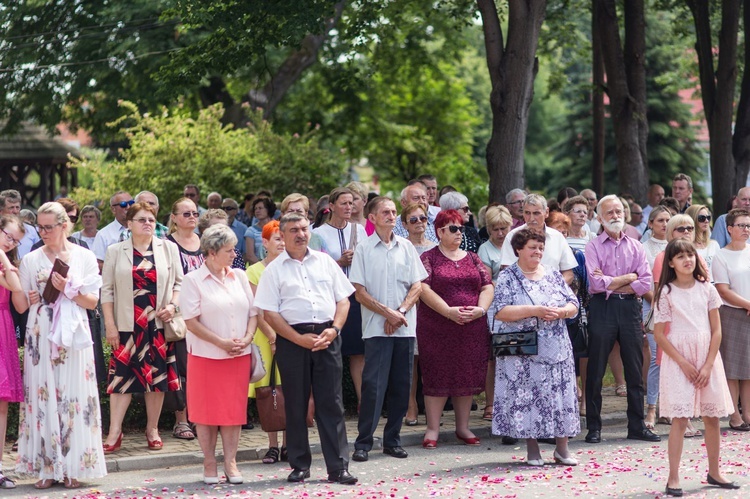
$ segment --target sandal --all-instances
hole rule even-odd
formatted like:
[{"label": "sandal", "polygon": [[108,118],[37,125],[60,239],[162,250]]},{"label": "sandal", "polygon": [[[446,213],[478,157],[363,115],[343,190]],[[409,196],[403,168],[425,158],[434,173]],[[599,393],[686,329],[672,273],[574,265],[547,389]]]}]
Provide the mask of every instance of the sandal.
[{"label": "sandal", "polygon": [[615,390],[615,394],[620,397],[626,397],[627,395],[627,387],[624,383],[623,385],[618,385]]},{"label": "sandal", "polygon": [[418,419],[416,418],[412,420],[407,418],[405,420],[405,425],[408,426],[417,426],[418,424]]},{"label": "sandal", "polygon": [[10,479],[5,476],[0,471],[0,489],[12,489],[16,488],[16,485],[14,481]]},{"label": "sandal", "polygon": [[657,424],[671,425],[672,423],[670,418],[664,417],[659,417],[657,421]]},{"label": "sandal", "polygon": [[67,489],[77,489],[81,487],[80,483],[77,479],[73,479],[65,478],[64,483],[64,487]]},{"label": "sandal", "polygon": [[174,426],[173,431],[173,436],[179,439],[192,440],[196,437],[188,422],[179,422]]},{"label": "sandal", "polygon": [[35,483],[34,486],[37,489],[48,489],[60,482],[56,481],[58,480],[48,479],[42,479]]},{"label": "sandal", "polygon": [[483,414],[482,419],[486,421],[492,421],[493,419],[493,407],[489,406],[485,406]]},{"label": "sandal", "polygon": [[277,447],[270,447],[262,459],[262,464],[273,464],[278,462],[280,457],[279,448]]},{"label": "sandal", "polygon": [[733,425],[730,421],[729,426],[732,430],[745,432],[750,431],[750,424],[743,422],[739,425]]},{"label": "sandal", "polygon": [[287,448],[286,446],[282,446],[280,452],[280,460],[284,462],[287,462],[288,460],[288,453]]}]

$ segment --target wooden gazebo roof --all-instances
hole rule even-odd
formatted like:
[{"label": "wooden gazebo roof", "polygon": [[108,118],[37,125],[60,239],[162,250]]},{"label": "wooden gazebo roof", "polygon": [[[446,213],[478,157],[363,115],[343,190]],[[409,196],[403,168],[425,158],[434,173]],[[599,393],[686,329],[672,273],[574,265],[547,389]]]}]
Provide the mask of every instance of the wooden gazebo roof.
[{"label": "wooden gazebo roof", "polygon": [[[59,186],[73,187],[77,184],[76,171],[67,168],[68,154],[78,155],[78,150],[56,136],[52,136],[42,127],[29,123],[23,123],[17,134],[0,136],[0,190],[15,189],[22,193],[25,205],[32,205],[36,202],[41,203],[54,199],[56,186],[54,176],[59,177]],[[39,175],[38,185],[29,185],[27,181],[30,173],[36,171]]]}]

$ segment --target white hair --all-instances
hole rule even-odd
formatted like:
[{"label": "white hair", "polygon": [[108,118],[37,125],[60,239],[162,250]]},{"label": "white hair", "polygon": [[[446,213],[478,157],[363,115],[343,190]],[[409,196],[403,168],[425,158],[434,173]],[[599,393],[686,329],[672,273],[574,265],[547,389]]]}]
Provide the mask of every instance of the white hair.
[{"label": "white hair", "polygon": [[[619,202],[622,206],[622,202],[621,200],[617,195],[611,194],[612,195],[607,195],[601,198],[598,203],[596,209],[596,211],[597,215],[601,215],[601,208],[605,202],[614,201],[612,200]],[[623,208],[624,210],[624,206],[623,204]]]},{"label": "white hair", "polygon": [[441,210],[451,210],[449,209],[457,210],[468,204],[468,198],[464,195],[458,192],[452,191],[446,193],[441,196],[439,202]]},{"label": "white hair", "polygon": [[548,207],[546,199],[542,195],[532,193],[526,196],[523,203],[524,209],[528,205],[533,205],[541,207],[545,211]]},{"label": "white hair", "polygon": [[516,188],[509,191],[506,195],[506,204],[510,203],[513,197],[518,194],[522,195],[525,198],[528,194],[527,192],[522,189]]}]

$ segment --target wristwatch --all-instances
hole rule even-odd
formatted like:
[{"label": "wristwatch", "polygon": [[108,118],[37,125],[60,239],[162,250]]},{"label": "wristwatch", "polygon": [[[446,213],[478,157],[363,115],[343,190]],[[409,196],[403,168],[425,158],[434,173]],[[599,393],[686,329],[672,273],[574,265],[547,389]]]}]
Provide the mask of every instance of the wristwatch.
[{"label": "wristwatch", "polygon": [[336,332],[338,336],[339,334],[340,336],[341,332],[340,328],[336,326],[332,326],[332,327]]},{"label": "wristwatch", "polygon": [[169,305],[172,305],[174,308],[175,314],[180,313],[180,307],[176,304],[172,302],[170,302]]},{"label": "wristwatch", "polygon": [[404,315],[408,312],[407,311],[405,307],[399,307],[398,310],[402,315]]}]

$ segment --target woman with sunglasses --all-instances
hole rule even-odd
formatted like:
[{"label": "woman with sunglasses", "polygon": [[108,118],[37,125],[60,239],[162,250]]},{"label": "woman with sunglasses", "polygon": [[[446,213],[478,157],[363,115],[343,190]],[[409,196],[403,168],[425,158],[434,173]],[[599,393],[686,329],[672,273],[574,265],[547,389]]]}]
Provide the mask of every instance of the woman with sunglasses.
[{"label": "woman with sunglasses", "polygon": [[[24,350],[24,398],[20,410],[18,451],[16,473],[37,476],[36,489],[46,489],[63,480],[66,488],[79,488],[81,479],[95,479],[107,474],[102,448],[100,407],[92,344],[86,311],[96,307],[102,282],[94,254],[66,239],[72,226],[62,205],[56,202],[42,204],[38,211],[37,229],[45,244],[22,259],[19,271],[23,292],[13,292],[14,307],[21,313],[29,310]],[[49,284],[59,293],[54,301],[47,302],[44,291]],[[58,259],[68,265],[67,272],[52,271]]]},{"label": "woman with sunglasses", "polygon": [[165,392],[180,390],[181,386],[176,361],[174,343],[165,342],[164,323],[171,321],[179,311],[179,295],[183,273],[178,247],[172,242],[154,237],[157,213],[151,204],[138,202],[131,206],[126,212],[126,224],[132,234],[130,238],[107,249],[102,274],[104,282],[101,295],[107,342],[112,346],[107,391],[110,395],[110,419],[109,432],[104,447],[105,453],[113,453],[120,449],[123,435],[122,422],[131,400],[131,393],[143,393],[147,412],[146,439],[149,450],[159,450],[164,446],[157,429]]},{"label": "woman with sunglasses", "polygon": [[695,226],[695,235],[694,246],[696,247],[698,255],[702,257],[707,264],[710,278],[713,259],[718,252],[720,247],[717,241],[711,239],[711,226],[712,216],[707,206],[703,205],[695,204],[689,207],[685,214],[689,215],[693,219]]},{"label": "woman with sunglasses", "polygon": [[[425,205],[417,203],[410,203],[403,210],[400,216],[403,225],[407,231],[409,241],[413,244],[419,255],[436,246],[436,244],[425,237],[426,229],[428,221],[428,209]],[[416,426],[418,423],[418,407],[416,396],[419,375],[418,362],[419,356],[418,343],[415,343],[412,382],[410,393],[409,403],[405,420],[406,426]]]},{"label": "woman with sunglasses", "polygon": [[469,430],[469,418],[473,396],[484,392],[489,353],[489,336],[487,323],[484,317],[492,300],[493,288],[490,274],[477,255],[460,248],[464,233],[464,216],[456,210],[442,210],[435,219],[435,229],[439,242],[437,247],[422,253],[421,259],[429,275],[422,283],[421,303],[417,312],[417,341],[419,345],[426,413],[428,426],[423,441],[423,448],[432,449],[437,447],[441,414],[448,397],[452,399],[456,422],[455,432],[457,439],[468,445],[480,445],[480,440]]},{"label": "woman with sunglasses", "polygon": [[[750,336],[748,332],[750,325],[750,265],[750,247],[747,243],[750,233],[750,212],[743,209],[733,209],[726,216],[727,229],[730,236],[730,242],[718,252],[713,261],[713,276],[716,288],[724,303],[719,311],[721,320],[722,336],[720,351],[724,363],[727,380],[734,407],[729,420],[729,427],[735,431],[750,432],[750,361]],[[738,400],[742,400],[743,410],[741,414],[738,408]]]},{"label": "woman with sunglasses", "polygon": [[439,199],[441,210],[456,210],[461,216],[464,229],[460,249],[476,253],[482,243],[478,232],[471,221],[472,213],[468,204],[468,198],[464,195],[458,192],[453,191],[442,195]]}]

